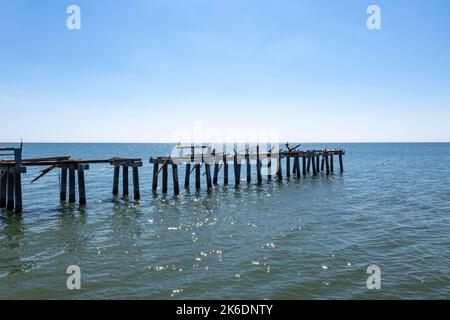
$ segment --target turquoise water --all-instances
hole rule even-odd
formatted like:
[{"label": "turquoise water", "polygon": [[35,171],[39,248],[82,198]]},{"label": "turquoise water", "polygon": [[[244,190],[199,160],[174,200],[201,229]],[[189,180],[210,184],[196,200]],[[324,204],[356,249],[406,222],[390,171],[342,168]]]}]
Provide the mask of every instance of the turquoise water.
[{"label": "turquoise water", "polygon": [[[140,173],[142,199],[139,203],[111,197],[112,171],[109,165],[94,165],[86,172],[87,208],[59,205],[59,174],[56,170],[30,185],[39,168],[30,168],[23,179],[24,211],[20,216],[0,210],[0,298],[90,299],[115,298],[160,299],[242,299],[351,299],[450,298],[450,144],[431,144],[327,144],[303,145],[302,149],[341,147],[346,149],[344,160],[345,172],[291,180],[264,182],[261,186],[243,181],[240,187],[220,185],[208,193],[204,184],[200,193],[182,188],[180,197],[173,196],[171,188],[167,196],[152,194],[150,156],[167,155],[173,146],[168,144],[25,144],[24,157],[70,155],[74,158],[142,157],[145,164]],[[373,263],[381,268],[381,290],[368,290],[366,268]],[[68,290],[66,286],[68,265],[78,265],[81,269],[81,290]],[[179,175],[183,183],[184,166]]]}]

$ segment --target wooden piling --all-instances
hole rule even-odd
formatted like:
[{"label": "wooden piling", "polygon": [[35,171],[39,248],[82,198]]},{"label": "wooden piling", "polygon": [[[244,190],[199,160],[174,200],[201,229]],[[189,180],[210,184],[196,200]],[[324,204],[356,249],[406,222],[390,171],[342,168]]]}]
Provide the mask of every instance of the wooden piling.
[{"label": "wooden piling", "polygon": [[179,195],[180,191],[179,187],[178,174],[178,168],[177,164],[172,164],[172,171],[173,181],[174,193],[175,195]]},{"label": "wooden piling", "polygon": [[66,201],[67,187],[67,178],[68,172],[67,168],[63,167],[62,169],[61,167],[61,171],[60,190],[60,200],[61,202],[65,202]]},{"label": "wooden piling", "polygon": [[69,167],[69,203],[71,204],[75,203],[75,168],[71,167],[70,169]]},{"label": "wooden piling", "polygon": [[163,193],[167,193],[168,191],[168,167],[167,163],[164,163],[162,169],[163,174],[162,179],[162,191]]},{"label": "wooden piling", "polygon": [[334,170],[334,159],[333,155],[330,155],[330,168],[332,174]]},{"label": "wooden piling", "polygon": [[307,163],[307,172],[310,173],[311,161],[311,156],[308,156]]},{"label": "wooden piling", "polygon": [[315,156],[312,156],[311,162],[312,164],[312,171],[313,175],[317,175],[316,166],[316,161]]},{"label": "wooden piling", "polygon": [[212,166],[208,163],[205,163],[205,169],[207,185],[207,189],[211,189],[212,187],[211,177],[211,173],[210,166]]},{"label": "wooden piling", "polygon": [[159,164],[157,162],[153,162],[153,174],[152,187],[152,191],[156,191],[157,190],[158,180]]},{"label": "wooden piling", "polygon": [[14,173],[10,171],[8,173],[8,180],[7,185],[8,183],[7,192],[7,204],[6,209],[12,211],[14,208]]},{"label": "wooden piling", "polygon": [[330,169],[328,155],[325,155],[326,171],[327,175],[330,174]]},{"label": "wooden piling", "polygon": [[251,165],[249,151],[247,148],[246,161],[246,177],[247,183],[250,183],[251,181]]},{"label": "wooden piling", "polygon": [[[267,177],[269,181],[272,179],[272,155],[271,151],[269,151],[268,164],[268,175]],[[271,150],[270,146],[269,149],[270,150]]]},{"label": "wooden piling", "polygon": [[262,181],[261,166],[262,166],[260,158],[259,146],[258,144],[256,150],[257,154],[257,161],[256,165],[257,173],[257,181],[258,183],[262,183]]},{"label": "wooden piling", "polygon": [[117,196],[119,192],[118,190],[119,182],[120,168],[119,166],[115,164],[114,167],[113,185],[113,189],[112,192],[114,196]]},{"label": "wooden piling", "polygon": [[1,171],[0,174],[0,208],[4,208],[6,207],[7,189],[7,183],[8,175],[6,171]]},{"label": "wooden piling", "polygon": [[139,171],[137,166],[133,166],[132,168],[133,180],[133,184],[134,200],[140,200],[140,195],[139,176]]},{"label": "wooden piling", "polygon": [[296,168],[296,176],[297,178],[301,178],[300,167],[300,161],[299,157],[295,157],[294,160],[294,161]]},{"label": "wooden piling", "polygon": [[235,181],[235,185],[239,185],[240,183],[240,164],[238,164],[238,157],[236,153],[234,156],[234,171]]},{"label": "wooden piling", "polygon": [[219,163],[216,161],[214,165],[213,180],[213,184],[216,185],[218,184],[218,180],[219,168]]},{"label": "wooden piling", "polygon": [[82,206],[86,205],[86,199],[85,184],[84,169],[82,165],[81,164],[78,168],[77,173],[78,171],[78,179],[79,199],[79,204]]},{"label": "wooden piling", "polygon": [[306,159],[304,155],[302,158],[302,171],[303,175],[306,175]]},{"label": "wooden piling", "polygon": [[320,156],[316,156],[316,170],[318,174],[320,171]]},{"label": "wooden piling", "polygon": [[339,160],[340,168],[340,172],[343,172],[344,171],[343,162],[342,156],[343,155],[339,154]]},{"label": "wooden piling", "polygon": [[282,176],[282,166],[281,159],[282,161],[281,154],[279,154],[277,166],[277,175],[278,181],[282,181],[283,177]]},{"label": "wooden piling", "polygon": [[122,176],[123,188],[123,197],[128,197],[129,195],[129,174],[128,165],[124,165],[122,166],[123,172]]},{"label": "wooden piling", "polygon": [[13,175],[15,175],[15,213],[21,213],[23,209],[22,202],[22,190],[21,177],[21,173],[19,172],[17,172]]},{"label": "wooden piling", "polygon": [[192,163],[186,163],[185,180],[185,187],[188,188],[190,183],[191,164]]},{"label": "wooden piling", "polygon": [[286,158],[286,176],[289,177],[290,177],[290,158],[288,155]]},{"label": "wooden piling", "polygon": [[201,183],[200,179],[201,177],[200,166],[202,165],[198,164],[195,164],[195,186],[197,190],[201,189]]},{"label": "wooden piling", "polygon": [[228,156],[224,155],[223,158],[224,176],[224,185],[228,185],[228,164],[227,157]]},{"label": "wooden piling", "polygon": [[321,163],[321,171],[324,171],[324,166],[325,158],[326,157],[322,156]]}]

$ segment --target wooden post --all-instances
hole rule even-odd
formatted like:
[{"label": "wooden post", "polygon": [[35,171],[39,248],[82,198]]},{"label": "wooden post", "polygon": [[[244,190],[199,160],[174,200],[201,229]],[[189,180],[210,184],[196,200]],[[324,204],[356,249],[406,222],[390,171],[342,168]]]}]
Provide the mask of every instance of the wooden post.
[{"label": "wooden post", "polygon": [[178,174],[178,169],[177,164],[172,163],[172,171],[173,181],[174,193],[175,195],[179,195],[180,193],[179,187]]},{"label": "wooden post", "polygon": [[294,162],[295,160],[296,172],[296,176],[297,178],[301,178],[300,167],[300,161],[299,157],[295,157]]},{"label": "wooden post", "polygon": [[302,171],[303,175],[306,175],[306,159],[304,155],[302,158]]},{"label": "wooden post", "polygon": [[154,160],[153,165],[153,174],[152,187],[152,191],[156,191],[157,190],[158,180],[159,163],[157,161],[159,160]]},{"label": "wooden post", "polygon": [[325,155],[326,169],[326,173],[329,174],[330,172],[329,162],[328,155]]},{"label": "wooden post", "polygon": [[330,168],[332,174],[334,170],[334,158],[332,154],[330,157]]},{"label": "wooden post", "polygon": [[74,167],[70,167],[69,170],[69,203],[71,204],[75,203],[75,169]]},{"label": "wooden post", "polygon": [[246,170],[247,178],[246,176],[247,182],[248,183],[252,182],[251,181],[251,164],[250,160],[249,149],[247,149],[246,160]]},{"label": "wooden post", "polygon": [[289,177],[290,177],[290,156],[287,156],[286,159],[286,176]]},{"label": "wooden post", "polygon": [[256,165],[257,173],[257,181],[258,183],[262,183],[262,178],[261,169],[262,163],[261,165],[259,145],[258,143],[256,150],[257,154],[257,161]]},{"label": "wooden post", "polygon": [[224,175],[224,185],[228,185],[228,165],[227,156],[228,155],[224,154],[223,159]]},{"label": "wooden post", "polygon": [[191,163],[186,163],[185,181],[185,187],[188,188],[190,183],[190,177],[191,167]]},{"label": "wooden post", "polygon": [[78,179],[79,199],[79,204],[82,206],[86,205],[86,199],[85,184],[84,169],[82,165],[79,165],[77,169],[78,173]]},{"label": "wooden post", "polygon": [[277,177],[279,181],[282,181],[282,166],[281,162],[282,158],[281,159],[281,154],[280,152],[278,157],[277,172]]},{"label": "wooden post", "polygon": [[202,165],[198,164],[195,164],[195,185],[197,190],[199,190],[201,187],[201,183],[200,179],[201,177],[200,166]]},{"label": "wooden post", "polygon": [[324,164],[325,158],[326,157],[322,156],[321,165],[321,171],[324,171]]},{"label": "wooden post", "polygon": [[119,182],[120,168],[117,164],[114,164],[114,168],[113,185],[113,190],[112,192],[114,196],[117,196],[119,192],[118,189]]},{"label": "wooden post", "polygon": [[211,189],[212,187],[211,177],[211,173],[210,166],[212,166],[208,163],[205,163],[205,168],[207,184],[207,189]]},{"label": "wooden post", "polygon": [[23,209],[22,202],[22,190],[21,177],[21,173],[19,172],[17,172],[13,175],[15,175],[15,213],[21,213]]},{"label": "wooden post", "polygon": [[67,189],[67,178],[68,172],[67,168],[63,167],[65,168],[61,168],[61,172],[60,191],[60,200],[61,202],[65,202],[67,198],[66,199]]},{"label": "wooden post", "polygon": [[320,170],[319,166],[320,168],[320,156],[316,156],[316,170],[318,174]]},{"label": "wooden post", "polygon": [[240,164],[238,164],[237,154],[235,154],[234,157],[234,171],[235,181],[235,185],[239,185],[240,183]]},{"label": "wooden post", "polygon": [[217,185],[218,183],[219,166],[219,163],[216,161],[214,165],[213,182],[214,185]]},{"label": "wooden post", "polygon": [[128,165],[123,165],[122,170],[123,168],[123,175],[122,179],[123,185],[123,195],[124,197],[128,197],[129,193],[129,174]]},{"label": "wooden post", "polygon": [[307,172],[310,173],[311,161],[311,156],[308,156],[307,163]]},{"label": "wooden post", "polygon": [[313,175],[316,175],[317,174],[316,169],[316,160],[314,154],[311,159],[312,167],[312,171]]},{"label": "wooden post", "polygon": [[0,174],[0,208],[5,208],[6,206],[7,187],[7,185],[8,173],[5,171],[1,171]]},{"label": "wooden post", "polygon": [[344,170],[343,163],[342,154],[339,154],[340,171],[341,172],[345,171]]},{"label": "wooden post", "polygon": [[[272,160],[272,153],[273,152],[269,151],[268,154],[269,155],[268,160],[268,180],[271,180],[272,178],[272,163],[271,158]],[[269,149],[270,151],[271,150],[271,148],[269,145]]]},{"label": "wooden post", "polygon": [[162,169],[163,173],[162,182],[162,191],[163,193],[167,193],[168,189],[168,167],[167,163],[168,162],[164,163]]},{"label": "wooden post", "polygon": [[134,196],[134,200],[140,200],[140,195],[139,176],[139,171],[137,166],[133,165],[132,169],[133,179],[133,186]]},{"label": "wooden post", "polygon": [[8,180],[7,199],[7,204],[6,209],[9,210],[13,210],[14,208],[14,174],[11,170],[13,169],[11,168],[10,167],[8,174]]}]

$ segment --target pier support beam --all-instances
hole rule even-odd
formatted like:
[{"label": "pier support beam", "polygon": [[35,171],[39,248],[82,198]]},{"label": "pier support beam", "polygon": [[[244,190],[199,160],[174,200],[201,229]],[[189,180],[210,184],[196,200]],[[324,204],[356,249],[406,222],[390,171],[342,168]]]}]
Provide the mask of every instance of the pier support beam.
[{"label": "pier support beam", "polygon": [[334,170],[334,157],[332,154],[330,157],[330,170],[332,174]]},{"label": "pier support beam", "polygon": [[21,173],[16,171],[14,174],[15,178],[15,213],[21,213],[23,209],[22,200],[22,190],[21,177]]},{"label": "pier support beam", "polygon": [[211,173],[211,168],[210,170],[211,165],[209,163],[205,163],[205,171],[206,175],[207,187],[208,190],[212,188]]},{"label": "pier support beam", "polygon": [[218,184],[218,180],[219,168],[219,163],[217,162],[216,161],[214,165],[213,180],[213,184],[216,185]]},{"label": "pier support beam", "polygon": [[290,177],[290,158],[288,155],[286,158],[286,177]]},{"label": "pier support beam", "polygon": [[306,175],[306,159],[304,155],[302,158],[302,171],[303,175]]},{"label": "pier support beam", "polygon": [[127,164],[122,166],[123,172],[122,176],[123,192],[123,197],[128,197],[129,195],[129,172]]},{"label": "pier support beam", "polygon": [[176,164],[172,164],[172,171],[173,181],[174,193],[175,195],[179,195],[180,193],[179,185],[178,174],[178,166]]},{"label": "pier support beam", "polygon": [[8,175],[6,171],[1,171],[0,174],[0,208],[4,208],[6,207],[7,189],[7,183]]},{"label": "pier support beam", "polygon": [[69,167],[69,203],[71,204],[75,203],[75,168],[71,167],[70,169]]},{"label": "pier support beam", "polygon": [[235,153],[234,158],[234,171],[235,181],[235,185],[239,185],[240,183],[240,173],[241,165],[242,164],[238,163],[238,157]]},{"label": "pier support beam", "polygon": [[262,165],[260,157],[260,154],[259,145],[257,145],[257,159],[256,163],[257,175],[257,181],[259,184],[262,183],[262,178],[261,169]]},{"label": "pier support beam", "polygon": [[307,172],[310,173],[311,161],[311,157],[309,156],[307,160]]},{"label": "pier support beam", "polygon": [[61,202],[65,202],[67,199],[66,194],[67,196],[67,183],[68,169],[66,168],[61,168],[60,192],[60,200]]},{"label": "pier support beam", "polygon": [[342,156],[340,153],[339,158],[340,168],[340,172],[343,172],[344,171],[343,162]]},{"label": "pier support beam", "polygon": [[326,171],[327,175],[331,174],[330,173],[330,169],[328,155],[325,155]]},{"label": "pier support beam", "polygon": [[113,186],[113,191],[112,189],[113,196],[117,196],[119,192],[119,181],[120,167],[118,166],[114,166]]},{"label": "pier support beam", "polygon": [[228,175],[229,177],[228,171],[228,167],[229,169],[227,157],[225,154],[223,157],[224,176],[224,185],[228,185]]},{"label": "pier support beam", "polygon": [[311,160],[312,166],[312,172],[314,176],[317,175],[316,168],[316,161],[315,156],[312,156]]},{"label": "pier support beam", "polygon": [[82,206],[86,205],[86,198],[85,183],[84,168],[81,164],[78,168],[78,179],[79,199],[79,204]]},{"label": "pier support beam", "polygon": [[300,161],[299,157],[295,157],[294,160],[294,165],[296,169],[295,170],[296,178],[301,178],[300,165]]},{"label": "pier support beam", "polygon": [[139,176],[139,171],[137,166],[133,166],[132,168],[133,178],[133,184],[134,200],[140,200],[140,195]]},{"label": "pier support beam", "polygon": [[200,190],[201,188],[201,183],[200,179],[201,177],[201,173],[200,169],[201,165],[199,164],[195,164],[195,186],[196,190]]},{"label": "pier support beam", "polygon": [[186,163],[185,179],[185,183],[184,184],[186,188],[189,188],[190,180],[191,167],[191,163]]},{"label": "pier support beam", "polygon": [[281,160],[282,162],[281,153],[278,158],[277,169],[277,175],[278,181],[282,181],[283,178],[282,173],[282,165]]},{"label": "pier support beam", "polygon": [[320,156],[316,156],[316,170],[318,174],[320,171]]},{"label": "pier support beam", "polygon": [[152,187],[152,191],[156,191],[157,189],[158,184],[158,180],[159,164],[155,162],[153,164],[153,174]]},{"label": "pier support beam", "polygon": [[164,163],[162,167],[162,191],[163,193],[167,193],[168,191],[168,167],[167,163]]},{"label": "pier support beam", "polygon": [[14,172],[13,174],[10,170],[7,175],[8,175],[7,188],[7,202],[6,209],[12,211],[14,208]]}]

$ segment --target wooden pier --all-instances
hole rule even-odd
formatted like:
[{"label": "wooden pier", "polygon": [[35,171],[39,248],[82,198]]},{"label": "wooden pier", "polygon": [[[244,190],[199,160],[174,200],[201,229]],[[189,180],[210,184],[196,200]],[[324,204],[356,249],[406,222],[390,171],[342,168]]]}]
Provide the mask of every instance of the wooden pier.
[{"label": "wooden pier", "polygon": [[[206,181],[206,187],[209,191],[215,186],[219,185],[219,175],[222,170],[222,182],[224,186],[228,185],[230,172],[234,175],[234,185],[240,185],[242,167],[245,171],[245,183],[252,183],[252,170],[256,169],[256,183],[261,184],[263,180],[263,162],[265,162],[265,175],[270,182],[274,176],[279,182],[285,179],[298,179],[309,174],[316,176],[322,173],[328,175],[334,174],[334,156],[339,158],[339,171],[343,172],[343,157],[346,152],[342,149],[307,150],[303,151],[298,149],[300,145],[293,147],[286,144],[284,149],[276,150],[269,148],[264,150],[258,145],[251,148],[246,145],[246,149],[238,151],[234,148],[232,152],[226,152],[225,146],[222,152],[218,152],[209,145],[176,146],[184,153],[180,156],[151,157],[149,161],[152,167],[152,191],[157,193],[159,176],[162,175],[162,185],[161,190],[163,194],[168,193],[170,171],[172,179],[173,194],[180,195],[179,166],[185,166],[184,181],[184,187],[189,188],[192,174],[194,173],[195,190],[200,190],[202,185],[201,180],[203,176]],[[22,212],[22,186],[21,175],[27,172],[27,167],[44,167],[32,182],[36,181],[54,169],[60,170],[60,185],[59,196],[61,203],[75,204],[77,196],[77,185],[79,206],[86,206],[86,190],[85,171],[89,169],[91,164],[110,164],[113,168],[112,193],[115,198],[119,195],[119,180],[122,172],[122,197],[129,198],[129,171],[131,167],[133,190],[133,199],[136,201],[141,199],[139,176],[139,168],[143,166],[141,158],[125,158],[115,157],[107,159],[83,160],[73,159],[69,156],[63,156],[43,158],[22,159],[22,144],[19,148],[0,148],[0,207],[18,213]],[[3,159],[4,155],[10,159]],[[228,166],[233,166],[232,171]]]}]

